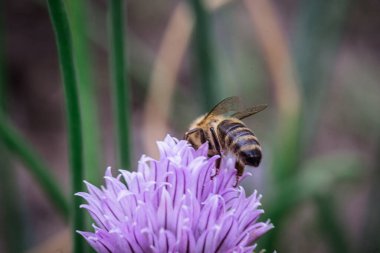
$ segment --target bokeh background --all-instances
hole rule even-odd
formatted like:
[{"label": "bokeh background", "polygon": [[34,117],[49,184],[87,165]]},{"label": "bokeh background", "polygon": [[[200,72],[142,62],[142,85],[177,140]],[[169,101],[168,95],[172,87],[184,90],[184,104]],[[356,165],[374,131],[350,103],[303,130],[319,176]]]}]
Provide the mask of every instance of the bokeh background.
[{"label": "bokeh background", "polygon": [[[127,26],[125,32],[131,99],[130,109],[132,142],[132,169],[136,168],[139,157],[143,154],[157,156],[155,142],[168,134],[181,138],[192,120],[223,98],[234,95],[240,96],[246,105],[268,103],[268,109],[246,121],[261,141],[264,152],[263,162],[258,169],[247,168],[254,175],[242,183],[250,192],[257,188],[263,195],[263,208],[276,227],[259,241],[259,248],[265,248],[270,252],[365,252],[380,253],[380,247],[380,78],[380,1],[374,0],[207,0],[203,1],[206,12],[200,13],[195,1],[162,1],[126,1]],[[64,99],[54,35],[45,0],[1,0],[0,52],[2,123],[7,123],[46,165],[62,190],[69,196],[70,183]],[[108,1],[94,0],[80,1],[79,15],[75,11],[75,1],[66,0],[73,34],[74,45],[85,45],[79,52],[80,62],[76,64],[84,73],[79,85],[81,103],[88,103],[84,112],[86,142],[90,150],[85,150],[85,166],[93,171],[90,181],[100,184],[102,174],[107,166],[118,168],[115,146],[115,131],[107,33],[107,19]],[[0,147],[0,252],[70,252],[70,238],[68,224],[47,197],[21,156],[3,140]],[[0,141],[9,133],[1,130]],[[75,42],[79,38],[86,38],[81,42]]]}]

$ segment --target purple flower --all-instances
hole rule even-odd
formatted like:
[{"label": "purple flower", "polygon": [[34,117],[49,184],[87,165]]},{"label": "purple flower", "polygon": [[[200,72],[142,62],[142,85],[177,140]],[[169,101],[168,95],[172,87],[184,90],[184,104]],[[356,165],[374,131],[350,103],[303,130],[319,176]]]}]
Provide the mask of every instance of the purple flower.
[{"label": "purple flower", "polygon": [[88,193],[82,192],[76,194],[86,200],[87,204],[80,205],[90,213],[95,222],[94,227],[95,232],[79,232],[97,252],[223,252],[251,252],[256,246],[256,240],[274,226],[268,222],[258,222],[260,215],[264,212],[260,207],[260,196],[255,192],[250,196],[246,196],[243,187],[234,188],[235,180],[234,157],[223,157],[219,174],[211,180],[210,176],[215,173],[215,163],[217,156],[207,158],[208,145],[204,144],[198,150],[194,150],[187,142],[167,136],[163,142],[158,142],[161,158],[157,160],[144,156],[140,159],[137,172],[130,172],[122,170],[116,178],[112,176],[110,168],[106,170],[105,183],[100,189],[86,182]]}]

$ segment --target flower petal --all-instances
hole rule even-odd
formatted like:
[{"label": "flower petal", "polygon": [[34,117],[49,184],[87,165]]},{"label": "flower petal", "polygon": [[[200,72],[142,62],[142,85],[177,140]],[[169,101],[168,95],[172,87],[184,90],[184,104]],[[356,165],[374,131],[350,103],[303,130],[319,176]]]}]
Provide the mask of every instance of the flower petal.
[{"label": "flower petal", "polygon": [[274,226],[268,222],[257,222],[264,211],[260,207],[260,195],[255,191],[252,195],[247,197],[243,188],[233,188],[236,180],[235,157],[230,154],[222,156],[220,168],[217,175],[211,179],[211,175],[216,171],[215,164],[219,156],[208,157],[208,143],[203,144],[198,150],[194,150],[188,142],[167,136],[164,141],[158,143],[160,154],[160,160],[155,160],[146,156],[142,156],[139,162],[137,172],[119,170],[119,174],[115,177],[111,174],[111,168],[107,168],[104,178],[105,186],[97,187],[85,181],[88,192],[80,192],[75,195],[84,199],[87,203],[80,206],[88,211],[95,223],[93,227],[95,232],[86,232],[78,231],[97,252],[113,252],[117,253],[132,252],[158,252],[251,252],[256,246],[255,241]]}]

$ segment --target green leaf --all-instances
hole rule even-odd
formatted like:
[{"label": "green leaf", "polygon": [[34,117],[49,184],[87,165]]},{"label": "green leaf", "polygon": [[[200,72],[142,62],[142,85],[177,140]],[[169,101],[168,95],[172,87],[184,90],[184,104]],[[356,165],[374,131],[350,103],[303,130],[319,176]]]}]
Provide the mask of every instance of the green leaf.
[{"label": "green leaf", "polygon": [[199,73],[200,85],[198,86],[200,91],[201,91],[200,96],[202,97],[203,109],[205,111],[209,110],[217,103],[216,98],[217,91],[216,88],[217,81],[216,66],[214,60],[213,52],[212,31],[210,21],[210,16],[205,7],[204,1],[200,0],[189,0],[189,4],[191,5],[194,16],[195,22],[194,32],[193,34],[196,58],[196,66]]},{"label": "green leaf", "polygon": [[110,0],[109,15],[109,26],[110,60],[110,71],[112,75],[113,91],[114,113],[114,117],[116,129],[116,135],[117,149],[119,164],[118,166],[124,169],[131,169],[131,141],[130,96],[130,89],[128,79],[125,73],[128,73],[127,64],[125,57],[125,42],[124,38],[125,34],[124,25],[124,0]]},{"label": "green leaf", "polygon": [[73,224],[72,228],[73,244],[73,252],[76,253],[82,252],[85,247],[84,240],[76,231],[79,230],[84,230],[85,226],[84,211],[79,209],[82,202],[80,198],[74,196],[75,193],[83,191],[83,155],[82,132],[79,101],[77,88],[78,88],[74,63],[72,41],[68,18],[63,0],[48,0],[49,13],[55,33],[61,71],[65,93],[66,111],[68,138],[69,157],[71,181],[72,185],[71,191],[72,201],[72,212]]},{"label": "green leaf", "polygon": [[72,27],[74,58],[78,83],[78,92],[80,99],[81,118],[83,127],[83,149],[85,176],[86,180],[95,183],[100,182],[101,174],[102,176],[101,169],[102,153],[100,138],[100,123],[98,117],[98,106],[96,100],[96,87],[93,76],[93,67],[90,50],[91,46],[89,42],[88,22],[87,17],[88,1],[84,0],[79,1],[75,0],[66,1],[68,6],[69,18]]},{"label": "green leaf", "polygon": [[69,215],[69,210],[67,201],[59,186],[59,184],[53,177],[50,173],[51,169],[45,165],[43,161],[40,157],[36,152],[15,129],[2,117],[0,120],[0,139],[2,143],[11,153],[19,158],[25,166],[25,167],[33,176],[42,189],[45,194],[47,195],[51,202],[63,216],[63,217],[67,219]]}]

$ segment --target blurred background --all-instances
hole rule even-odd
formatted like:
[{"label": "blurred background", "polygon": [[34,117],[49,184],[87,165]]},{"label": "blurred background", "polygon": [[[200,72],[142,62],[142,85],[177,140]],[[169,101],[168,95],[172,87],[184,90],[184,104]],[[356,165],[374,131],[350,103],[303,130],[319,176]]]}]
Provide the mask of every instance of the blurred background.
[{"label": "blurred background", "polygon": [[[156,142],[168,134],[181,139],[191,121],[223,98],[235,95],[240,96],[246,105],[268,103],[268,109],[245,121],[258,137],[263,147],[264,160],[258,169],[247,168],[254,176],[244,180],[243,185],[251,192],[256,189],[263,194],[262,200],[266,218],[270,219],[276,227],[259,241],[259,249],[264,248],[271,252],[380,252],[380,84],[380,14],[380,0],[235,0],[173,1],[163,0],[158,1],[127,1],[125,12],[127,19],[125,34],[131,102],[129,110],[131,121],[132,170],[137,168],[137,162],[142,153],[157,157]],[[11,134],[18,135],[18,142],[28,146],[54,177],[59,187],[69,196],[70,181],[68,159],[64,98],[54,35],[45,0],[1,0],[0,12],[1,125],[6,122],[13,133],[0,130],[0,145],[0,252],[69,252],[70,238],[68,224],[49,199],[30,170],[27,158],[5,140]],[[112,90],[110,82],[107,18],[108,1],[96,0],[79,1],[79,8],[74,1],[66,0],[74,43],[78,51],[76,64],[82,71],[79,90],[85,129],[85,166],[93,171],[89,181],[100,185],[102,174],[107,166],[118,168],[115,146]]]}]

